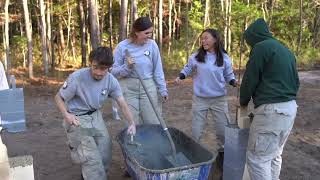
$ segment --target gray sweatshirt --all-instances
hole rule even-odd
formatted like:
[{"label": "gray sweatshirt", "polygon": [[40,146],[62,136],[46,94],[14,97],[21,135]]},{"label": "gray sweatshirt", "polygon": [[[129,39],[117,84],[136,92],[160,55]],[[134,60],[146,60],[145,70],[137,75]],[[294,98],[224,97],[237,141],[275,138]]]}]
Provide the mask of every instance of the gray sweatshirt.
[{"label": "gray sweatshirt", "polygon": [[120,42],[115,49],[114,56],[115,63],[114,64],[111,72],[115,77],[120,78],[138,78],[137,74],[132,69],[128,68],[127,62],[125,56],[125,50],[127,49],[134,60],[136,69],[140,76],[144,79],[148,79],[153,78],[155,81],[161,95],[162,96],[167,96],[168,94],[163,70],[162,65],[159,49],[155,41],[150,39],[143,45],[138,45],[133,43],[128,39],[127,39]]},{"label": "gray sweatshirt", "polygon": [[224,62],[223,66],[219,67],[215,64],[216,60],[216,54],[207,52],[205,58],[205,62],[203,63],[198,62],[196,58],[197,52],[190,56],[188,62],[181,71],[186,77],[189,76],[194,72],[193,77],[193,86],[194,94],[199,97],[216,97],[223,96],[227,94],[225,84],[230,82],[233,79],[235,79],[235,76],[233,72],[231,61],[228,55],[226,54],[223,55]]}]

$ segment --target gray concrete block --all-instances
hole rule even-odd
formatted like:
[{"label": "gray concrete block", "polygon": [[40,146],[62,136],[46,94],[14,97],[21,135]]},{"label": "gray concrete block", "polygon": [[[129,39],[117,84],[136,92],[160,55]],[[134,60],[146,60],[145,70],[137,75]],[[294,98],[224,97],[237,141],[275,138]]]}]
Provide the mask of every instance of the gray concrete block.
[{"label": "gray concrete block", "polygon": [[11,157],[9,158],[10,168],[10,172],[12,179],[13,180],[34,180],[34,173],[33,164],[33,160],[32,156],[28,155],[24,156]]},{"label": "gray concrete block", "polygon": [[1,115],[0,125],[4,127],[8,132],[19,132],[24,131],[26,130],[25,119],[24,104],[24,100],[23,89],[21,88],[18,88],[14,89],[0,90],[0,117]]}]

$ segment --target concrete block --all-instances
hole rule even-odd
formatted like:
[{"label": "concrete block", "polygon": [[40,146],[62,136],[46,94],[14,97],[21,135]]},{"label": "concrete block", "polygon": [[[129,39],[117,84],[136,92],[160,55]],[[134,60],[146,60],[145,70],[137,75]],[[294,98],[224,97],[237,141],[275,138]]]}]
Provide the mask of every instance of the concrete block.
[{"label": "concrete block", "polygon": [[0,125],[4,127],[8,132],[18,132],[25,131],[26,129],[25,119],[24,104],[24,100],[23,89],[21,88],[16,88],[12,89],[2,90],[0,92]]},{"label": "concrete block", "polygon": [[34,180],[33,160],[32,156],[28,155],[24,156],[10,157],[9,159],[10,167],[10,171],[12,179],[13,180]]}]

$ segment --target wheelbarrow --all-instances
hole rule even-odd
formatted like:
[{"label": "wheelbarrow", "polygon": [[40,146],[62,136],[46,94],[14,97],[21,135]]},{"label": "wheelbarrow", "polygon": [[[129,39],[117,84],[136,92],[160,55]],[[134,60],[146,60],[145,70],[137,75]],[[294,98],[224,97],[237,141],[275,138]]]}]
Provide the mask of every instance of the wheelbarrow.
[{"label": "wheelbarrow", "polygon": [[133,146],[131,142],[132,140],[130,136],[126,133],[126,129],[122,130],[117,136],[117,140],[121,148],[124,157],[128,172],[134,180],[207,180],[211,169],[211,167],[217,156],[217,152],[211,152],[176,128],[168,128],[177,151],[183,153],[191,162],[190,164],[181,166],[175,166],[167,160],[167,156],[172,153],[171,145],[161,125],[153,124],[146,124],[142,125],[137,125],[136,130],[137,130],[133,140],[137,146]]}]

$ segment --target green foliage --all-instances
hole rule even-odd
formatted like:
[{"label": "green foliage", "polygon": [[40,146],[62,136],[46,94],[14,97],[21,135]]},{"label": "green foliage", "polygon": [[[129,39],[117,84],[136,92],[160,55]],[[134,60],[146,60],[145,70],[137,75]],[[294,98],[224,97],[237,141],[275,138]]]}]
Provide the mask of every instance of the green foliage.
[{"label": "green foliage", "polygon": [[319,49],[315,48],[310,48],[310,47],[306,49],[302,49],[302,51],[298,57],[297,58],[298,66],[308,69],[313,67],[317,65],[320,65],[320,53]]},{"label": "green foliage", "polygon": [[151,4],[149,3],[154,4],[149,1],[139,1],[137,5],[138,14],[139,18],[141,16],[149,16],[150,5]]},{"label": "green foliage", "polygon": [[[298,49],[298,41],[300,26],[299,1],[279,0],[274,2],[272,9],[270,1],[260,0],[247,2],[242,0],[232,0],[231,23],[231,51],[227,53],[232,57],[234,66],[238,66],[240,53],[240,43],[243,32],[245,23],[249,24],[259,17],[265,17],[274,36],[287,46],[294,52]],[[164,33],[163,37],[164,41],[162,52],[164,66],[167,70],[174,69],[180,69],[187,62],[188,56],[196,50],[199,46],[198,38],[204,27],[205,0],[194,0],[192,1],[175,1],[176,13],[180,7],[181,14],[177,17],[176,26],[179,25],[179,29],[174,34],[171,40],[171,51],[168,56],[168,26],[168,1],[164,1],[163,6],[163,23]],[[74,0],[68,1],[52,1],[52,30],[56,32],[55,47],[56,62],[62,61],[60,65],[69,65],[78,66],[81,62],[81,51],[78,9],[78,1]],[[314,2],[303,1],[303,6],[302,41],[299,54],[297,56],[298,65],[309,68],[319,63],[320,59],[319,43],[315,45],[313,41],[320,41],[320,31],[316,37],[314,37],[315,20],[319,15],[319,7],[315,6]],[[20,30],[24,29],[23,12],[22,6],[15,7],[18,1],[14,0],[9,10],[11,14],[22,16],[18,20],[10,23],[10,56],[14,67],[22,66],[26,55],[27,47],[27,43],[24,32],[22,37]],[[28,5],[33,28],[33,50],[34,64],[35,68],[42,67],[42,50],[40,37],[39,10],[38,0],[30,0]],[[226,24],[225,19],[225,12],[222,8],[221,0],[211,0],[209,16],[210,28],[214,28],[220,31],[221,35],[225,36],[224,32]],[[114,48],[118,40],[120,25],[120,0],[112,1],[113,41]],[[71,19],[72,27],[70,39],[75,39],[74,50],[75,48],[75,57],[73,57],[71,43],[63,49],[60,44],[59,27],[60,22],[62,25],[65,41],[65,45],[67,45],[67,23],[69,10],[71,10]],[[102,33],[102,45],[109,45],[109,32],[106,31],[109,27],[108,16],[108,1],[98,1],[103,3],[98,8],[100,16],[104,15],[104,30]],[[153,19],[154,11],[159,11],[153,7],[159,1],[137,1],[138,16],[149,16]],[[244,66],[250,51],[249,47],[245,44],[244,49],[242,66]],[[4,54],[3,37],[0,35],[0,53]],[[87,44],[87,56],[90,49],[90,44]],[[172,20],[175,20],[175,13],[172,11]],[[88,10],[85,3],[84,11]],[[88,18],[88,12],[86,12],[86,18]],[[89,25],[87,20],[87,31]],[[223,4],[224,9],[227,4]],[[103,18],[99,17],[99,21]],[[1,27],[0,31],[3,32]]]},{"label": "green foliage", "polygon": [[203,29],[203,22],[202,20],[204,15],[204,11],[203,4],[202,5],[201,0],[195,0],[193,1],[192,2],[192,7],[188,13],[190,26],[194,29],[197,30]]},{"label": "green foliage", "polygon": [[11,43],[14,48],[26,48],[27,43],[27,39],[26,37],[16,36],[18,35],[14,36],[10,39]]}]

